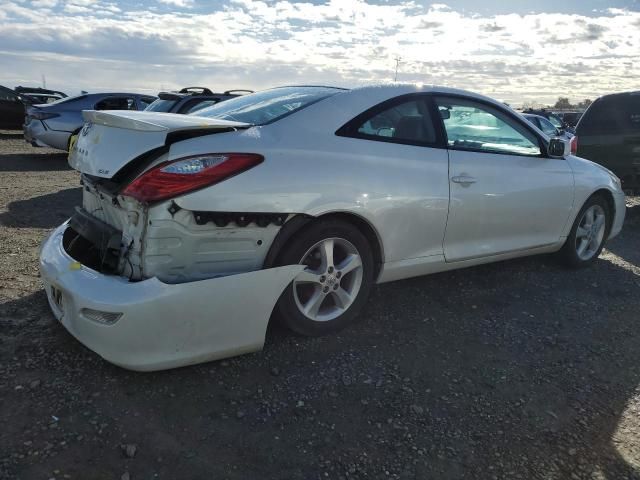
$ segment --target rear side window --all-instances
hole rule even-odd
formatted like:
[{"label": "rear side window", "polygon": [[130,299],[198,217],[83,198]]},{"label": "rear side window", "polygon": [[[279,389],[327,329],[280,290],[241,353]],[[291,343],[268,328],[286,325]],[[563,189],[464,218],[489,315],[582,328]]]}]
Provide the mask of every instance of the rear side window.
[{"label": "rear side window", "polygon": [[387,102],[373,109],[369,114],[365,113],[357,117],[340,131],[340,135],[364,139],[409,144],[426,145],[436,143],[436,134],[430,114],[428,106],[423,98],[413,98],[407,100],[391,103]]},{"label": "rear side window", "polygon": [[95,106],[95,110],[136,110],[135,100],[133,98],[123,97],[107,97],[97,102]]},{"label": "rear side window", "polygon": [[580,120],[578,127],[578,134],[583,135],[637,134],[640,133],[640,94],[635,94],[606,97],[596,100],[590,107]]}]

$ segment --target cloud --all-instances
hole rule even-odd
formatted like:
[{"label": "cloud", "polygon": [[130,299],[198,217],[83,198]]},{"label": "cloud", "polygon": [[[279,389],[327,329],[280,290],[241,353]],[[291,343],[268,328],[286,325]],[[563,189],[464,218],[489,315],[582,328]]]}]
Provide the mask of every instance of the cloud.
[{"label": "cloud", "polygon": [[156,0],[172,10],[101,0],[62,0],[45,16],[15,1],[3,5],[5,18],[0,25],[0,61],[16,84],[37,81],[44,72],[50,85],[94,91],[98,88],[155,90],[205,83],[213,88],[263,88],[285,83],[326,83],[346,85],[391,80],[397,56],[402,57],[398,80],[445,84],[474,90],[517,103],[525,100],[554,101],[558,96],[593,97],[610,91],[636,88],[633,79],[638,77],[640,42],[640,13],[617,9],[586,16],[565,14],[489,15],[470,15],[441,4],[426,6],[412,0],[371,4],[364,0],[327,0],[312,3],[283,0],[223,0],[216,8],[189,0]]},{"label": "cloud", "polygon": [[192,8],[193,6],[193,0],[158,0],[159,2],[160,3],[177,7],[184,8]]}]

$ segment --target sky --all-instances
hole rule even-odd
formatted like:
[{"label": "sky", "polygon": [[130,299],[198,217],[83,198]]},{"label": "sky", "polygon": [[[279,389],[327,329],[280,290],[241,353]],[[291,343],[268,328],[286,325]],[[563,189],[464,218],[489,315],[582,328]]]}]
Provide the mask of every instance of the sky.
[{"label": "sky", "polygon": [[578,101],[608,93],[640,88],[640,0],[509,0],[444,0],[434,3],[418,0],[199,0],[0,0],[0,84],[10,87],[46,85],[73,94],[83,91],[120,91],[153,93],[189,86],[205,86],[218,91],[235,88],[262,89],[280,85],[317,84],[351,87],[359,85],[394,81],[398,64],[397,81],[443,85],[476,91],[513,104],[554,102],[560,95]]}]

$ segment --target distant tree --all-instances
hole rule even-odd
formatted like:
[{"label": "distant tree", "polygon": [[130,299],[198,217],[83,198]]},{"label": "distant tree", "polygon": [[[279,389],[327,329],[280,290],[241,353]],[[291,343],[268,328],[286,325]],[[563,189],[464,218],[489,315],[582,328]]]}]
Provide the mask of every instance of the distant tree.
[{"label": "distant tree", "polygon": [[588,108],[593,102],[589,99],[585,99],[577,104],[577,108],[584,109]]},{"label": "distant tree", "polygon": [[557,102],[555,103],[554,108],[559,109],[569,109],[573,108],[573,105],[572,105],[567,97],[559,97]]}]

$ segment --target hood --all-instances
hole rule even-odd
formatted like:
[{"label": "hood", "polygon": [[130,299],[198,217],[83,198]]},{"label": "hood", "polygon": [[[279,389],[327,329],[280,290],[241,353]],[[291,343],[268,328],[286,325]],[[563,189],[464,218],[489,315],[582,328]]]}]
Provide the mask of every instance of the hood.
[{"label": "hood", "polygon": [[78,135],[78,139],[69,155],[69,163],[71,167],[83,173],[104,178],[110,178],[131,161],[150,151],[167,145],[176,139],[182,140],[197,135],[227,132],[250,127],[250,124],[194,116],[168,113],[139,111],[90,111],[82,111],[85,123]]}]

